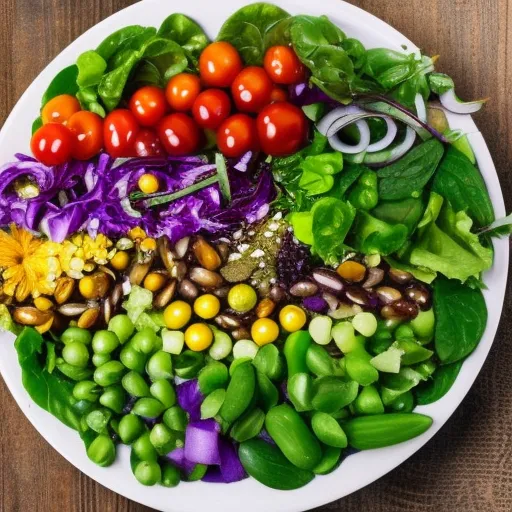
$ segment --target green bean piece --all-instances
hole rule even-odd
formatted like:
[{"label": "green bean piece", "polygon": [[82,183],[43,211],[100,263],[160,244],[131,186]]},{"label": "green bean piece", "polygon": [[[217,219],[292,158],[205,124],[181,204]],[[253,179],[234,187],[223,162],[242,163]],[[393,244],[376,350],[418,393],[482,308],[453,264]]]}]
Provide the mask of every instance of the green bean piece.
[{"label": "green bean piece", "polygon": [[203,353],[189,350],[185,350],[175,359],[175,372],[178,377],[185,379],[192,379],[196,377],[205,364]]},{"label": "green bean piece", "polygon": [[201,405],[201,419],[207,419],[215,417],[219,412],[225,400],[226,394],[226,389],[221,388],[214,390],[211,394],[207,395]]},{"label": "green bean piece", "polygon": [[165,425],[161,423],[157,423],[153,428],[150,433],[150,440],[152,444],[155,448],[158,454],[162,456],[167,454],[173,450],[176,446],[176,437],[170,429]]},{"label": "green bean piece", "polygon": [[256,382],[254,367],[250,364],[242,364],[235,369],[226,391],[226,396],[219,413],[223,420],[229,424],[235,421],[247,408],[251,402],[255,391]]},{"label": "green bean piece", "polygon": [[350,413],[349,408],[343,408],[333,413],[331,413],[330,416],[337,420],[341,420],[349,418],[351,415],[351,411]]},{"label": "green bean piece", "polygon": [[410,339],[400,339],[392,345],[395,346],[403,352],[401,359],[401,364],[406,366],[416,364],[422,362],[431,358],[434,353],[433,351],[425,348],[415,341]]},{"label": "green bean piece", "polygon": [[314,473],[318,475],[325,475],[333,471],[337,466],[341,456],[342,450],[331,446],[326,446],[323,450],[322,458],[320,462],[313,470]]},{"label": "green bean piece", "polygon": [[113,317],[112,317],[108,325],[108,330],[114,332],[117,336],[121,344],[126,343],[133,333],[135,328],[132,322],[128,316],[124,314],[119,314]]},{"label": "green bean piece", "polygon": [[413,329],[408,325],[407,324],[403,324],[399,326],[398,326],[395,332],[394,336],[396,340],[414,340],[415,336]]},{"label": "green bean piece", "polygon": [[396,413],[408,413],[412,412],[415,407],[415,400],[412,391],[407,391],[395,399],[388,407],[389,410]]},{"label": "green bean piece", "polygon": [[357,414],[363,415],[384,414],[384,406],[376,386],[370,385],[369,386],[363,387],[353,404],[354,409]]},{"label": "green bean piece", "polygon": [[62,351],[62,357],[66,363],[77,367],[82,369],[87,367],[89,362],[89,352],[86,345],[80,342],[71,342],[65,345]]},{"label": "green bean piece", "polygon": [[322,455],[320,444],[301,417],[293,408],[286,404],[282,404],[273,408],[266,414],[265,425],[267,431],[288,460],[297,467],[306,470],[312,470],[320,462]]},{"label": "green bean piece", "polygon": [[290,400],[298,412],[303,412],[313,410],[312,400],[313,396],[313,380],[309,374],[305,373],[296,373],[287,381],[287,390]]},{"label": "green bean piece", "polygon": [[94,381],[86,380],[84,381],[77,382],[73,389],[73,395],[75,399],[79,400],[86,400],[90,402],[96,402],[98,399],[101,392],[101,389]]},{"label": "green bean piece", "polygon": [[106,388],[101,396],[100,395],[99,401],[103,406],[108,408],[120,415],[122,411],[126,402],[126,394],[123,388],[120,384],[116,384]]},{"label": "green bean piece", "polygon": [[260,348],[253,361],[253,364],[258,371],[266,375],[271,380],[275,381],[281,379],[284,374],[285,366],[283,359],[277,347],[273,344],[267,344]]},{"label": "green bean piece", "polygon": [[161,485],[169,488],[176,487],[180,482],[181,478],[179,470],[176,467],[169,463],[165,463],[162,468],[162,474]]},{"label": "green bean piece", "polygon": [[235,370],[240,366],[251,363],[252,359],[249,357],[241,357],[243,358],[234,359],[231,363],[230,367],[229,368],[229,373],[230,377],[232,377]]},{"label": "green bean piece", "polygon": [[91,359],[94,366],[97,367],[101,366],[111,360],[111,355],[109,354],[104,355],[102,354],[93,354],[92,359]]},{"label": "green bean piece", "polygon": [[119,361],[112,360],[104,364],[96,369],[93,377],[95,382],[100,386],[107,387],[113,384],[120,382],[126,370],[125,366]]},{"label": "green bean piece", "polygon": [[430,359],[430,360],[425,361],[414,367],[414,370],[422,376],[425,381],[433,374],[437,367],[436,363]]},{"label": "green bean piece", "polygon": [[173,374],[172,369],[172,362],[171,355],[168,353],[163,351],[159,351],[152,355],[147,363],[146,367],[146,371],[151,380],[154,381],[162,379],[168,379],[172,378]]},{"label": "green bean piece", "polygon": [[286,359],[288,374],[288,378],[290,378],[297,373],[308,373],[308,368],[306,362],[306,358],[307,352],[312,343],[312,339],[308,331],[297,331],[296,333],[290,334],[286,340],[283,351]]},{"label": "green bean piece", "polygon": [[359,386],[355,381],[346,382],[338,378],[326,376],[316,379],[313,384],[313,395],[312,404],[315,410],[331,414],[350,404],[356,399]]},{"label": "green bean piece", "polygon": [[111,354],[120,344],[118,337],[115,333],[107,330],[100,330],[95,333],[92,342],[92,347],[94,352],[98,354],[105,355]]},{"label": "green bean piece", "polygon": [[240,443],[255,437],[261,432],[265,421],[265,414],[260,408],[255,408],[243,414],[233,425],[230,432],[231,438]]},{"label": "green bean piece", "polygon": [[81,368],[77,366],[72,365],[66,362],[61,358],[57,358],[56,362],[56,366],[59,371],[64,375],[70,379],[78,382],[89,379],[93,375],[94,371],[89,368]]},{"label": "green bean piece", "polygon": [[345,360],[345,366],[348,376],[362,386],[366,386],[376,382],[379,378],[379,373],[370,363],[372,356],[365,351],[364,348],[359,348],[346,355]]},{"label": "green bean piece", "polygon": [[342,371],[337,363],[322,346],[313,343],[309,348],[306,355],[306,363],[310,372],[320,377],[332,375],[341,376],[343,372]]},{"label": "green bean piece", "polygon": [[121,418],[118,429],[118,433],[123,443],[128,445],[134,442],[138,438],[142,435],[145,430],[145,426],[143,420],[139,417],[133,414],[127,414]]},{"label": "green bean piece", "polygon": [[311,426],[314,433],[319,440],[326,445],[336,448],[346,448],[348,444],[347,438],[339,423],[330,415],[322,412],[316,412],[311,419]]},{"label": "green bean piece", "polygon": [[279,391],[269,378],[261,372],[257,371],[256,373],[257,391],[257,398],[264,411],[268,411],[278,403],[279,399]]},{"label": "green bean piece", "polygon": [[420,311],[417,317],[410,322],[410,326],[419,341],[423,344],[428,343],[432,341],[434,336],[435,322],[434,310],[432,309],[425,311]]},{"label": "green bean piece", "polygon": [[162,476],[161,473],[161,469],[157,461],[142,461],[137,464],[134,473],[134,475],[138,482],[146,486],[152,486],[160,482]]},{"label": "green bean piece", "polygon": [[138,351],[132,346],[131,342],[128,342],[122,349],[120,353],[120,359],[124,366],[130,370],[133,370],[139,373],[144,373],[147,357],[147,356]]},{"label": "green bean piece", "polygon": [[138,351],[146,355],[150,354],[156,350],[158,343],[158,338],[155,332],[150,328],[145,328],[135,334],[131,340],[132,346]]},{"label": "green bean piece", "polygon": [[89,446],[87,450],[87,454],[90,460],[101,467],[105,467],[109,466],[114,462],[116,455],[116,449],[114,444],[108,435],[103,435],[103,434],[96,437]]},{"label": "green bean piece", "polygon": [[368,341],[368,349],[372,354],[377,355],[388,350],[394,341],[394,337],[391,332],[385,329],[380,329],[379,326],[377,332]]},{"label": "green bean piece", "polygon": [[122,381],[122,385],[125,390],[132,396],[137,397],[147,397],[151,396],[149,386],[142,375],[132,370],[123,376]]},{"label": "green bean piece", "polygon": [[198,375],[198,381],[199,387],[203,395],[207,395],[217,389],[226,387],[229,379],[228,369],[226,365],[218,361],[212,360],[203,368],[201,370]]},{"label": "green bean piece", "polygon": [[150,388],[150,392],[153,397],[157,399],[167,408],[172,407],[176,402],[176,393],[174,388],[171,383],[167,380],[161,379],[153,383]]},{"label": "green bean piece", "polygon": [[112,418],[109,424],[109,425],[111,429],[115,434],[119,435],[119,422],[118,418]]},{"label": "green bean piece", "polygon": [[61,334],[61,341],[65,344],[75,342],[79,342],[87,345],[91,343],[92,337],[91,333],[87,330],[82,328],[76,327],[69,327]]},{"label": "green bean piece", "polygon": [[149,432],[145,432],[137,439],[136,439],[132,445],[132,451],[135,456],[140,460],[145,461],[157,461],[158,455],[153,445],[150,440],[150,436]]},{"label": "green bean piece", "polygon": [[200,464],[196,464],[196,465],[192,471],[188,476],[186,480],[190,482],[195,481],[201,480],[205,475],[208,468],[208,466],[206,465]]},{"label": "green bean piece", "polygon": [[132,413],[145,418],[154,419],[159,417],[165,410],[165,406],[158,400],[154,398],[150,397],[144,397],[138,399],[133,406]]},{"label": "green bean piece", "polygon": [[111,411],[107,409],[96,409],[87,414],[86,419],[86,423],[89,428],[95,432],[99,434],[107,434],[108,432],[107,427],[112,417]]},{"label": "green bean piece", "polygon": [[165,425],[169,427],[171,430],[176,431],[184,432],[188,423],[187,415],[183,409],[177,405],[175,405],[165,411],[162,419]]}]

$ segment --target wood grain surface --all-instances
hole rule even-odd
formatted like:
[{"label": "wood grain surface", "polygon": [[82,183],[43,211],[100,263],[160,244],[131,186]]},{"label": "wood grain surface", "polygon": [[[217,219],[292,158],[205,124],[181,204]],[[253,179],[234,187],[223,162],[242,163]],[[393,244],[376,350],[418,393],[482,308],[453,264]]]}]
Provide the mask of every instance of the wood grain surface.
[{"label": "wood grain surface", "polygon": [[[512,327],[512,296],[509,292],[499,332],[491,354],[473,388],[455,414],[434,439],[399,468],[372,485],[344,499],[317,509],[321,511],[366,512],[425,511],[508,512],[512,510],[512,349],[510,332]],[[508,212],[512,209],[512,51],[512,0],[352,0],[355,4],[390,23],[421,47],[427,54],[441,54],[440,67],[454,77],[460,96],[469,98],[489,96],[491,100],[485,110],[477,116],[477,122],[493,154],[504,191]],[[0,378],[0,512],[75,512],[146,511],[150,510],[117,495],[82,474],[47,444],[23,415]],[[129,0],[0,0],[0,126],[22,93],[48,62],[85,30],[116,11],[133,3]]]}]

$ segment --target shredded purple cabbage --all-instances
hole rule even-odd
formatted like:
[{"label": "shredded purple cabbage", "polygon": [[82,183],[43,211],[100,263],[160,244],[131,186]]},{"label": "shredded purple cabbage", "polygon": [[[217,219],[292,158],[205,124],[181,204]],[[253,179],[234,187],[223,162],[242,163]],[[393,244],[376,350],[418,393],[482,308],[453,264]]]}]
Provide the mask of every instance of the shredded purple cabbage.
[{"label": "shredded purple cabbage", "polygon": [[182,383],[177,386],[176,387],[177,400],[180,407],[189,414],[191,421],[199,421],[201,416],[200,411],[200,407],[204,397],[199,388],[198,381],[196,378]]},{"label": "shredded purple cabbage", "polygon": [[324,103],[332,105],[339,104],[314,85],[311,85],[307,82],[302,82],[289,86],[289,101],[295,105],[300,107],[318,103]]},{"label": "shredded purple cabbage", "polygon": [[237,450],[232,442],[224,438],[220,438],[218,442],[220,459],[220,465],[209,467],[207,472],[202,480],[211,483],[231,483],[239,481],[247,477],[246,473],[242,465],[238,456]]}]

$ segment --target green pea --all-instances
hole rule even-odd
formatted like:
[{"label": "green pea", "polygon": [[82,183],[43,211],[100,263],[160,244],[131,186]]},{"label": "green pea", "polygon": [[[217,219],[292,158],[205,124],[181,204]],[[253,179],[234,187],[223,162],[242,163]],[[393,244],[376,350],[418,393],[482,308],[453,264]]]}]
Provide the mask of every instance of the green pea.
[{"label": "green pea", "polygon": [[158,343],[157,336],[154,331],[150,328],[145,328],[133,336],[131,343],[135,349],[144,354],[149,354],[153,352],[156,348]]},{"label": "green pea", "polygon": [[234,440],[241,443],[257,436],[262,430],[265,420],[265,414],[261,409],[255,408],[241,416],[233,425],[230,435]]},{"label": "green pea", "polygon": [[234,359],[231,363],[231,364],[229,368],[229,374],[232,378],[234,372],[237,368],[241,366],[252,362],[252,358],[248,357],[240,357],[242,358]]},{"label": "green pea", "polygon": [[196,465],[190,474],[188,475],[187,480],[191,482],[201,480],[205,475],[208,468],[208,466],[206,465],[200,464],[196,464]]},{"label": "green pea", "polygon": [[92,348],[95,353],[104,355],[111,354],[119,345],[119,339],[115,333],[107,330],[101,330],[96,332],[92,340]]},{"label": "green pea", "polygon": [[119,424],[118,431],[119,435],[123,443],[127,444],[131,444],[139,437],[144,433],[145,427],[143,420],[139,417],[133,414],[129,414],[122,417]]},{"label": "green pea", "polygon": [[110,354],[93,354],[92,358],[92,362],[95,367],[99,367],[108,362],[112,359]]},{"label": "green pea", "polygon": [[118,384],[116,384],[106,388],[103,393],[100,397],[99,402],[104,406],[110,409],[116,413],[120,415],[122,411],[126,402],[126,394],[122,386]]},{"label": "green pea", "polygon": [[306,358],[307,352],[312,343],[312,339],[308,331],[298,331],[288,336],[283,350],[286,360],[288,372],[288,377],[291,378],[296,373],[308,373],[308,368],[306,362]]},{"label": "green pea", "polygon": [[307,351],[306,356],[306,363],[310,372],[318,376],[337,375],[341,374],[341,371],[336,362],[323,347],[317,344],[312,344]]},{"label": "green pea", "polygon": [[268,411],[278,403],[279,399],[279,393],[276,387],[268,377],[264,374],[258,371],[256,372],[257,388],[257,393],[258,401],[261,405],[264,411]]},{"label": "green pea", "polygon": [[184,379],[191,379],[197,377],[198,373],[203,367],[205,363],[203,354],[199,352],[194,352],[189,350],[185,350],[176,358],[175,363],[175,371],[177,376]]},{"label": "green pea", "polygon": [[172,407],[176,402],[176,393],[174,388],[171,383],[167,380],[161,379],[153,383],[150,388],[150,392],[153,397],[157,399],[167,408]]},{"label": "green pea", "polygon": [[139,373],[144,373],[147,357],[147,356],[138,351],[134,348],[130,342],[123,347],[120,353],[120,359],[124,366],[130,370],[133,370]]},{"label": "green pea", "polygon": [[94,431],[100,434],[104,434],[108,433],[107,427],[112,417],[111,411],[107,409],[98,409],[90,412],[86,417],[86,423],[89,428]]},{"label": "green pea", "polygon": [[149,432],[145,432],[137,439],[136,439],[132,445],[132,452],[139,460],[144,461],[157,461],[158,455],[153,445],[150,440],[150,436]]},{"label": "green pea", "polygon": [[119,419],[115,418],[112,418],[109,424],[110,428],[113,430],[115,434],[119,435]]},{"label": "green pea", "polygon": [[98,400],[101,390],[101,389],[95,382],[88,380],[84,380],[86,381],[81,381],[76,384],[73,389],[73,396],[78,400],[87,400],[90,402],[95,402]]},{"label": "green pea", "polygon": [[348,444],[347,438],[343,430],[339,424],[334,418],[327,414],[322,412],[316,412],[311,419],[311,426],[314,433],[321,442],[329,446],[337,448],[346,448]]},{"label": "green pea", "polygon": [[329,446],[326,446],[323,451],[322,458],[320,462],[313,470],[314,474],[325,475],[333,471],[337,465],[340,459],[341,455],[341,449]]},{"label": "green pea", "polygon": [[418,363],[422,362],[431,358],[433,354],[433,351],[429,350],[418,343],[413,339],[400,339],[393,345],[403,352],[401,359],[401,365],[407,366]]},{"label": "green pea", "polygon": [[215,417],[219,412],[224,402],[226,395],[226,390],[221,388],[215,390],[207,396],[206,396],[201,405],[200,412],[201,410],[201,419],[206,419]]},{"label": "green pea", "polygon": [[146,371],[151,380],[155,381],[162,379],[169,379],[173,377],[172,368],[172,364],[171,355],[168,353],[163,351],[159,351],[153,354],[147,363],[146,367]]},{"label": "green pea", "polygon": [[116,449],[114,444],[108,435],[98,435],[89,446],[87,450],[87,455],[91,461],[102,467],[110,466],[114,462],[116,455]]},{"label": "green pea", "polygon": [[358,414],[380,414],[384,413],[384,406],[378,391],[374,386],[370,385],[370,386],[363,387],[361,391],[356,399],[353,404],[355,412]]},{"label": "green pea", "polygon": [[106,387],[116,383],[120,382],[126,370],[126,369],[122,363],[118,361],[109,361],[96,369],[94,373],[94,381],[101,386]]},{"label": "green pea", "polygon": [[218,361],[212,360],[199,372],[198,379],[199,388],[204,395],[208,395],[213,391],[220,388],[225,388],[229,378],[228,369],[226,365]]},{"label": "green pea", "polygon": [[162,477],[161,484],[165,487],[171,488],[177,486],[180,482],[181,478],[179,470],[174,466],[168,463],[163,465],[162,472]]},{"label": "green pea", "polygon": [[403,324],[399,326],[398,327],[395,332],[395,338],[396,340],[400,340],[404,339],[406,340],[415,338],[415,335],[413,330],[409,325]]},{"label": "green pea", "polygon": [[348,405],[354,401],[357,396],[359,385],[354,381],[347,382],[335,377],[331,377],[327,376],[316,379],[313,385],[313,391],[312,406],[318,411],[325,412],[331,414]]},{"label": "green pea", "polygon": [[135,468],[134,474],[138,482],[146,486],[152,486],[160,482],[162,476],[161,473],[161,469],[158,463],[154,461],[140,461]]},{"label": "green pea", "polygon": [[120,314],[113,317],[110,321],[108,325],[108,330],[114,332],[117,336],[121,344],[124,344],[132,335],[134,331],[134,326],[128,315]]},{"label": "green pea", "polygon": [[89,379],[94,373],[92,369],[88,368],[81,368],[77,366],[70,364],[66,362],[61,358],[57,358],[56,362],[56,366],[59,371],[67,377],[72,380],[76,381],[80,381]]},{"label": "green pea", "polygon": [[86,368],[88,364],[89,360],[89,352],[86,346],[82,343],[74,341],[65,345],[62,351],[62,356],[65,362],[73,366],[81,368]]},{"label": "green pea", "polygon": [[152,444],[160,455],[165,455],[172,451],[176,446],[176,437],[170,429],[166,425],[159,423],[154,426],[150,433],[150,440]]},{"label": "green pea", "polygon": [[65,344],[73,342],[79,342],[87,345],[91,343],[92,337],[91,333],[87,330],[82,328],[76,327],[69,327],[62,333],[61,337],[61,341]]},{"label": "green pea", "polygon": [[426,343],[431,342],[434,336],[435,322],[435,318],[433,309],[426,311],[420,311],[417,317],[410,322],[410,325],[414,333],[417,337],[422,343]]},{"label": "green pea", "polygon": [[415,406],[415,402],[414,397],[412,391],[407,391],[395,399],[388,407],[389,411],[400,413],[408,413],[412,412]]},{"label": "green pea", "polygon": [[290,400],[298,412],[309,411],[313,409],[312,401],[313,393],[313,381],[310,375],[306,373],[295,373],[288,381],[287,386],[287,390]]},{"label": "green pea", "polygon": [[231,423],[237,419],[247,408],[252,401],[256,386],[255,379],[255,372],[252,364],[244,364],[237,367],[226,390],[226,396],[219,413],[225,422]]},{"label": "green pea", "polygon": [[135,403],[132,410],[132,413],[147,418],[154,419],[160,416],[164,412],[165,408],[163,404],[158,400],[154,398],[139,398]]},{"label": "green pea", "polygon": [[415,371],[422,375],[423,379],[426,380],[433,374],[437,367],[436,363],[430,359],[430,360],[425,361],[414,367]]},{"label": "green pea", "polygon": [[169,427],[171,430],[176,431],[184,432],[188,423],[187,416],[184,410],[180,407],[176,405],[166,410],[164,414],[162,419],[165,425]]},{"label": "green pea", "polygon": [[285,365],[278,348],[273,344],[268,344],[260,348],[253,361],[253,365],[257,368],[257,370],[266,375],[270,380],[278,380],[283,376]]},{"label": "green pea", "polygon": [[127,392],[132,396],[137,397],[146,397],[150,396],[150,391],[149,386],[146,382],[142,375],[132,370],[122,377],[122,385]]}]

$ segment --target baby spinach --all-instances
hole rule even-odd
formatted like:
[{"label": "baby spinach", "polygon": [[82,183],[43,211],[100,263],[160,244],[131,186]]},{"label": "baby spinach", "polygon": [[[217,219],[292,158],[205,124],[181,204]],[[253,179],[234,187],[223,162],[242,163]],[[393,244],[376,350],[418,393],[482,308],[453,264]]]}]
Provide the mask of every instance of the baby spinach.
[{"label": "baby spinach", "polygon": [[341,153],[327,153],[313,156],[307,156],[301,165],[302,173],[299,183],[300,187],[305,190],[308,196],[319,195],[327,192],[332,189],[334,182],[333,174],[334,175],[342,171],[343,167],[343,158]]},{"label": "baby spinach", "polygon": [[432,190],[438,193],[450,202],[455,211],[466,211],[479,228],[491,224],[495,218],[494,210],[484,180],[478,169],[470,162],[468,158],[455,148],[449,147],[443,159],[440,164],[432,185]]},{"label": "baby spinach", "polygon": [[423,198],[411,198],[413,197],[395,201],[382,201],[372,210],[371,214],[382,221],[392,224],[404,224],[408,229],[409,233],[413,233],[422,217],[425,210],[425,202]]},{"label": "baby spinach", "polygon": [[435,402],[442,398],[451,388],[455,381],[461,369],[463,361],[458,361],[453,363],[440,366],[435,370],[430,379],[426,382],[422,383],[414,390],[418,405],[427,405]]},{"label": "baby spinach", "polygon": [[122,28],[112,34],[102,41],[102,43],[97,47],[96,52],[106,61],[110,60],[118,50],[129,41],[134,38],[139,37],[146,32],[146,28],[139,25],[134,25]]},{"label": "baby spinach", "polygon": [[444,146],[436,139],[430,139],[412,149],[406,156],[394,163],[377,171],[379,179],[379,195],[382,200],[398,200],[410,197],[418,197],[434,174],[444,153]]},{"label": "baby spinach", "polygon": [[59,95],[64,94],[75,95],[78,90],[77,80],[78,74],[78,67],[75,65],[71,65],[59,72],[50,83],[42,98],[41,106],[43,107],[50,100]]},{"label": "baby spinach", "polygon": [[100,81],[107,67],[107,63],[100,54],[93,50],[89,50],[81,54],[78,58],[76,64],[78,68],[78,76],[76,81],[79,87],[90,87],[99,84]]},{"label": "baby spinach", "polygon": [[441,276],[433,283],[433,292],[434,310],[436,319],[435,336],[435,350],[440,360],[446,364],[462,360],[476,348],[484,332],[487,321],[487,310],[484,298],[480,290],[470,288],[455,280],[450,280]]},{"label": "baby spinach", "polygon": [[[280,22],[289,18],[289,14],[278,6],[266,3],[255,3],[240,9],[227,19],[221,28],[217,38],[218,41],[226,41],[232,44],[240,53],[244,61],[248,65],[262,65],[264,54],[267,48],[272,45],[277,43],[276,34],[280,34],[284,33],[283,26]],[[282,44],[287,41],[278,41]]]}]

